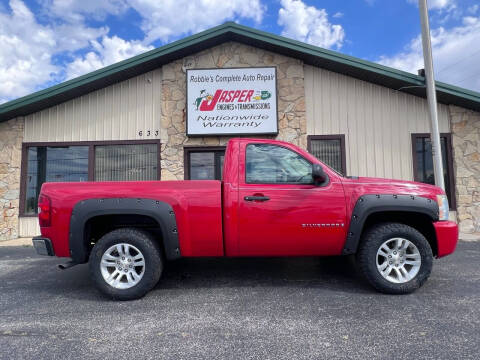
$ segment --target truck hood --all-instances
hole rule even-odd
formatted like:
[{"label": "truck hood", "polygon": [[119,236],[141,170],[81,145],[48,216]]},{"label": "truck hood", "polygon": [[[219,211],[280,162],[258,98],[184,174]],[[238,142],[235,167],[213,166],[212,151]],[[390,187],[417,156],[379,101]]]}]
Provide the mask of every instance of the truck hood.
[{"label": "truck hood", "polygon": [[399,195],[404,194],[422,196],[436,200],[436,195],[445,194],[445,192],[439,187],[432,185],[418,182],[401,180],[367,177],[349,177],[342,179],[346,193],[361,195],[366,194],[395,194]]}]

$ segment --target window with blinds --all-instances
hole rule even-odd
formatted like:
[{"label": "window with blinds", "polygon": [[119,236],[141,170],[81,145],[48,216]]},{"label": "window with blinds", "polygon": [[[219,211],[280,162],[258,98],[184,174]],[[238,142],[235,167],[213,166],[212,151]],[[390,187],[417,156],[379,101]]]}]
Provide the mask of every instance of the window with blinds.
[{"label": "window with blinds", "polygon": [[157,180],[158,152],[158,148],[156,144],[135,144],[131,145],[99,145],[95,146],[95,181],[132,181],[153,180]]},{"label": "window with blinds", "polygon": [[[435,184],[433,162],[432,146],[429,134],[412,134],[413,160],[414,176],[414,180],[417,181],[434,185]],[[446,133],[440,135],[440,144],[442,156],[445,188],[451,210],[456,208],[455,190],[453,172],[453,166],[451,138],[451,134],[444,134]]]},{"label": "window with blinds", "polygon": [[159,140],[153,140],[149,141],[140,140],[123,143],[117,141],[105,142],[82,142],[31,144],[27,143],[23,144],[23,157],[25,174],[22,178],[22,182],[20,198],[20,215],[33,215],[37,213],[37,201],[41,186],[45,182],[110,181],[127,181],[158,180],[160,176],[159,167]]},{"label": "window with blinds", "polygon": [[308,136],[308,148],[309,152],[321,161],[342,175],[346,175],[345,152],[345,148],[344,135],[321,135],[317,136]]},{"label": "window with blinds", "polygon": [[59,147],[33,146],[28,148],[27,155],[27,168],[25,192],[25,197],[24,214],[37,214],[37,201],[41,187],[44,182],[79,182],[88,180],[88,146],[65,146]]}]

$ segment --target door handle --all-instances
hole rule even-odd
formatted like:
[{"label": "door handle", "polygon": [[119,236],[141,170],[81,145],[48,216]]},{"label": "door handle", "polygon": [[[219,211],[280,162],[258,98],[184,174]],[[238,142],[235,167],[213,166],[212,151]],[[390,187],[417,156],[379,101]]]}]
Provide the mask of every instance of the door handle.
[{"label": "door handle", "polygon": [[266,196],[246,196],[245,195],[244,200],[249,201],[258,201],[262,202],[270,200],[270,198]]}]

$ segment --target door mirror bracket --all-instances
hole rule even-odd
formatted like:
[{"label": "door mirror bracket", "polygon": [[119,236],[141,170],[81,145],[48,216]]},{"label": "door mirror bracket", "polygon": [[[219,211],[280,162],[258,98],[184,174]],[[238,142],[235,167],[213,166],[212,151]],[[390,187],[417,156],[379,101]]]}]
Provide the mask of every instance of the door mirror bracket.
[{"label": "door mirror bracket", "polygon": [[324,171],[321,165],[319,164],[313,164],[312,167],[312,175],[314,182],[315,186],[319,186],[323,185],[327,182],[328,178],[327,174]]}]

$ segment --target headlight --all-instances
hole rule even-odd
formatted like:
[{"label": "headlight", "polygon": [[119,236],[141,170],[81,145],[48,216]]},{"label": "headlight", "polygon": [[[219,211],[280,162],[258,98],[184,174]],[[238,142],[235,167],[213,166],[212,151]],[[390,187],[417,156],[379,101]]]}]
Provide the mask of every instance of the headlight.
[{"label": "headlight", "polygon": [[437,195],[437,202],[439,209],[439,220],[449,220],[449,206],[448,199],[446,195]]}]

